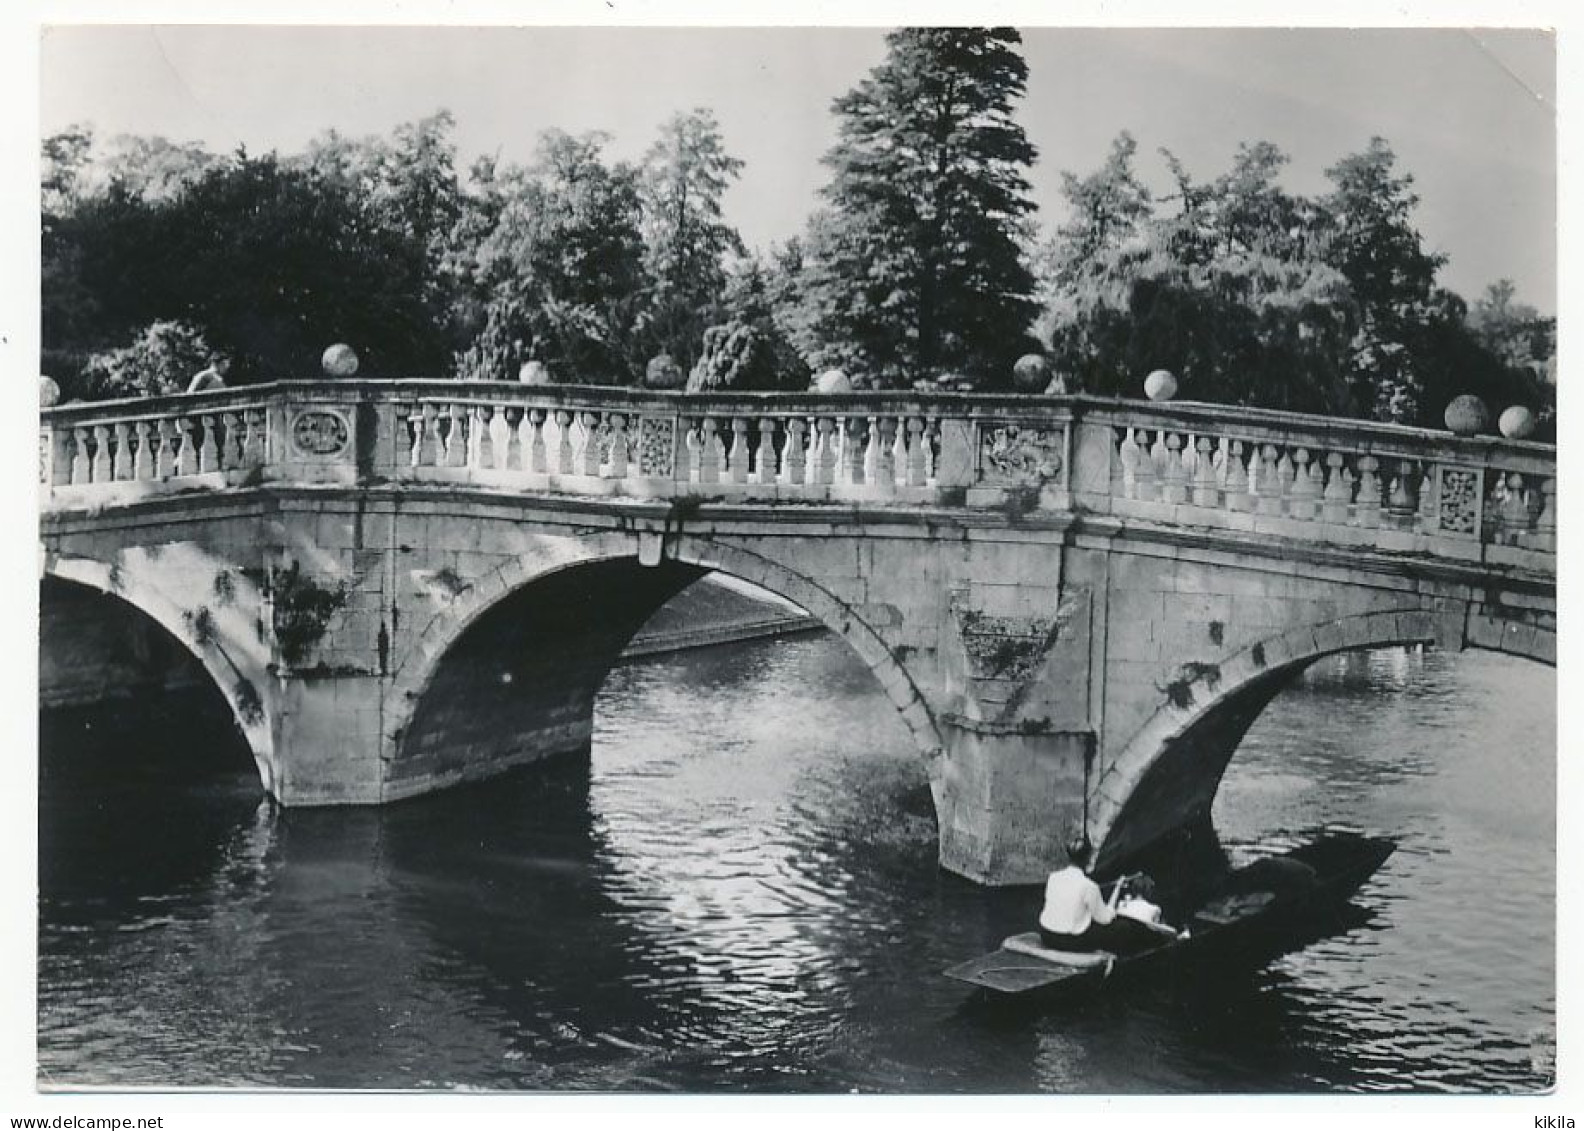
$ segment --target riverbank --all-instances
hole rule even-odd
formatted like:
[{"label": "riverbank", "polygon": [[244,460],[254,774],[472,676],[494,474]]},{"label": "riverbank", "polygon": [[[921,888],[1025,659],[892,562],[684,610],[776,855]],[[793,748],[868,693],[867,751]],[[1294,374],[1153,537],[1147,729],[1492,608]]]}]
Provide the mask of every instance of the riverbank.
[{"label": "riverbank", "polygon": [[767,637],[817,631],[824,627],[817,619],[796,606],[768,592],[728,578],[709,576],[694,583],[666,604],[640,629],[621,656],[624,661],[691,649]]}]

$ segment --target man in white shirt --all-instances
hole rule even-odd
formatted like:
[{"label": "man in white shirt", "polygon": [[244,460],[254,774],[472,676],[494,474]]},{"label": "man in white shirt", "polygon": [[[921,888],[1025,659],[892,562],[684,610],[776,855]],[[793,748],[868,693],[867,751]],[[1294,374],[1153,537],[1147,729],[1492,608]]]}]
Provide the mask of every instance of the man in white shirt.
[{"label": "man in white shirt", "polygon": [[1068,951],[1106,950],[1112,953],[1130,953],[1160,943],[1160,933],[1131,917],[1117,914],[1116,903],[1124,885],[1118,882],[1111,903],[1105,900],[1099,887],[1084,871],[1090,862],[1091,847],[1086,840],[1069,847],[1069,862],[1066,867],[1051,873],[1047,879],[1044,904],[1038,922],[1043,945],[1052,949]]},{"label": "man in white shirt", "polygon": [[211,365],[193,376],[186,391],[193,393],[223,388],[227,385],[225,379],[230,367],[229,359],[222,356],[213,358]]}]

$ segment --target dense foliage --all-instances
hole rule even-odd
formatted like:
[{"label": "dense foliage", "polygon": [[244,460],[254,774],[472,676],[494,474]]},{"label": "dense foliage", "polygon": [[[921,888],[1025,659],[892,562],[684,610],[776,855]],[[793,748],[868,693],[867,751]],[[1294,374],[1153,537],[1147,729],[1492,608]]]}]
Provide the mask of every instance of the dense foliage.
[{"label": "dense foliage", "polygon": [[1333,190],[1317,200],[1292,196],[1277,183],[1287,156],[1267,142],[1241,146],[1227,174],[1198,183],[1174,155],[1164,153],[1176,190],[1157,200],[1136,171],[1137,142],[1123,133],[1100,169],[1085,178],[1066,175],[1064,189],[1071,212],[1038,257],[1046,307],[1038,327],[1058,370],[1080,389],[1137,396],[1140,375],[1160,366],[1175,372],[1185,398],[1440,426],[1440,412],[1455,395],[1474,392],[1496,408],[1520,402],[1537,408],[1546,428],[1554,411],[1554,385],[1546,380],[1554,351],[1554,322],[1513,303],[1510,283],[1495,284],[1472,319],[1461,300],[1434,282],[1444,257],[1427,252],[1413,222],[1413,178],[1395,173],[1395,155],[1381,138],[1328,170]]},{"label": "dense foliage", "polygon": [[1446,258],[1427,248],[1414,223],[1415,184],[1382,138],[1331,165],[1328,192],[1303,198],[1281,186],[1287,156],[1265,141],[1241,146],[1227,171],[1203,182],[1164,150],[1171,188],[1154,192],[1139,171],[1137,142],[1123,133],[1098,170],[1064,177],[1065,216],[1044,241],[1037,240],[1026,172],[1036,155],[1013,113],[1028,78],[1016,31],[933,27],[891,33],[885,60],[832,106],[839,138],[826,157],[831,176],[806,230],[778,246],[751,253],[726,219],[725,198],[742,171],[709,109],[673,115],[638,162],[611,161],[608,136],[545,130],[525,167],[485,157],[459,172],[452,117],[445,110],[376,138],[325,132],[296,155],[217,154],[161,138],[100,138],[79,126],[43,140],[43,367],[72,399],[174,391],[216,354],[233,359],[232,383],[312,373],[329,342],[352,342],[367,373],[513,380],[522,369],[560,382],[682,384],[697,390],[804,388],[819,370],[840,366],[859,388],[933,384],[1005,387],[1016,357],[1042,348],[1069,389],[1136,397],[1150,369],[1173,370],[1185,398],[1434,424],[1451,397],[1472,391],[1494,408],[1528,403],[1554,435],[1556,326],[1498,280],[1470,306],[1436,282]]}]

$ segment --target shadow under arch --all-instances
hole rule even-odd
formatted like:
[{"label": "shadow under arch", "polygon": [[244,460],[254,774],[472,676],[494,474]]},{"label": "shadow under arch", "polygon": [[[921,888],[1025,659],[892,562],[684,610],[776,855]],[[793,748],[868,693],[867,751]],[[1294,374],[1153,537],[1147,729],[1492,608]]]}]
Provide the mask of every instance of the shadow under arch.
[{"label": "shadow under arch", "polygon": [[179,606],[155,587],[131,582],[116,568],[98,560],[72,556],[50,555],[40,568],[40,651],[48,647],[44,602],[48,585],[73,586],[117,602],[118,606],[153,623],[203,671],[212,690],[225,705],[233,728],[250,753],[264,791],[273,796],[275,772],[269,724],[259,691],[242,666],[226,652],[221,642],[213,638],[197,640]]},{"label": "shadow under arch", "polygon": [[[1211,807],[1227,767],[1248,730],[1275,697],[1315,661],[1341,652],[1442,642],[1446,628],[1430,610],[1360,613],[1322,626],[1293,628],[1253,644],[1223,663],[1173,687],[1168,698],[1097,778],[1090,797],[1088,834],[1096,846],[1095,869],[1110,875],[1165,837],[1209,825]],[[1508,646],[1505,633],[1500,646],[1469,639],[1469,648],[1506,652],[1548,665],[1555,649],[1539,648],[1535,638],[1550,631],[1522,626],[1530,631],[1511,635],[1528,643]]]},{"label": "shadow under arch", "polygon": [[[589,539],[577,552],[552,558],[512,558],[469,586],[458,603],[433,615],[393,673],[386,730],[390,750],[384,794],[389,801],[484,777],[553,753],[586,748],[592,732],[593,700],[605,677],[637,630],[670,598],[697,579],[716,571],[751,582],[798,604],[851,646],[900,714],[924,761],[933,787],[942,744],[933,718],[914,682],[876,632],[849,605],[820,585],[760,555],[698,536],[677,535],[664,558],[653,566],[640,563],[631,534],[606,534]],[[538,639],[539,649],[524,648],[525,641]]]}]

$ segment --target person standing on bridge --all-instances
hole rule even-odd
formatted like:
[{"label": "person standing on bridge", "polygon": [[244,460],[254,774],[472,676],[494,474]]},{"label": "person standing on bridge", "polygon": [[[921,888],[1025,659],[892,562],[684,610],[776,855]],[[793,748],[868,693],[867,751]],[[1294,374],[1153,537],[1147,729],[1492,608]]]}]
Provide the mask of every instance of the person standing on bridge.
[{"label": "person standing on bridge", "polygon": [[1086,839],[1069,847],[1067,866],[1051,873],[1046,883],[1044,904],[1038,922],[1042,945],[1055,950],[1084,952],[1102,950],[1117,954],[1131,953],[1159,943],[1159,932],[1131,917],[1117,914],[1117,902],[1126,886],[1122,881],[1117,883],[1110,902],[1106,901],[1100,888],[1086,871],[1091,861],[1092,847]]},{"label": "person standing on bridge", "polygon": [[226,387],[226,377],[230,367],[230,360],[223,356],[215,356],[210,365],[193,376],[186,390],[187,394],[214,390]]}]

